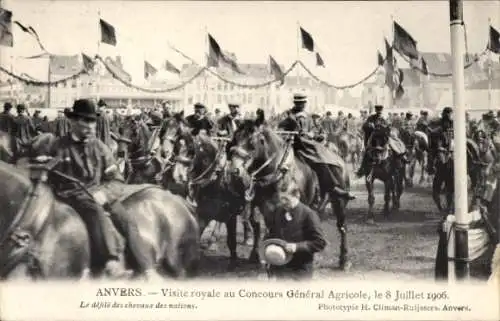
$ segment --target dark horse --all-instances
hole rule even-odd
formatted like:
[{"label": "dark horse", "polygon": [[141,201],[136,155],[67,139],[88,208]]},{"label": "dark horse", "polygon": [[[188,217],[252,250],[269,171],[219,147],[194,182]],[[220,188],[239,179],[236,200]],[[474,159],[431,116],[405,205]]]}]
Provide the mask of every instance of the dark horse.
[{"label": "dark horse", "polygon": [[[0,204],[4,209],[1,216],[0,268],[1,276],[5,278],[23,277],[48,279],[59,278],[80,278],[91,265],[89,253],[89,241],[85,226],[79,215],[70,207],[58,201],[45,181],[45,172],[50,170],[32,169],[28,172],[23,169],[0,162],[0,179],[2,186],[0,190]],[[144,185],[128,185],[118,182],[113,182],[101,187],[110,199],[119,199],[128,210],[134,212],[139,228],[139,232],[145,239],[149,247],[147,251],[156,264],[158,272],[168,276],[183,277],[195,274],[199,258],[199,237],[198,224],[184,200],[157,187]],[[123,264],[128,268],[134,269],[135,265],[126,248]],[[53,175],[61,175],[56,171],[51,171]]]},{"label": "dark horse", "polygon": [[[235,187],[229,183],[226,162],[226,139],[220,138],[212,138],[203,134],[187,139],[188,144],[194,144],[186,148],[176,150],[176,158],[183,158],[187,161],[176,161],[172,167],[176,177],[186,177],[184,183],[188,191],[188,198],[193,200],[196,204],[196,212],[202,233],[212,220],[224,223],[227,228],[227,244],[230,251],[230,268],[235,267],[238,258],[237,253],[237,219],[240,215],[243,219],[245,243],[254,245],[258,243],[255,239],[260,237],[260,228],[254,216],[247,216],[252,213],[249,209],[250,204],[243,196],[244,186]],[[250,225],[254,228],[254,242],[250,242]],[[185,137],[191,135],[186,133]]]},{"label": "dark horse", "polygon": [[390,213],[390,203],[392,195],[392,206],[393,210],[398,210],[400,206],[400,199],[402,195],[404,187],[403,185],[405,169],[405,165],[403,159],[393,151],[389,144],[390,136],[389,129],[382,127],[376,127],[373,131],[368,141],[368,146],[367,151],[372,161],[368,167],[370,171],[366,177],[365,182],[368,193],[368,201],[369,205],[368,218],[368,222],[373,222],[374,218],[373,206],[375,201],[374,190],[374,181],[379,178],[384,184],[385,189],[384,196],[384,215],[387,217]]},{"label": "dark horse", "polygon": [[[230,177],[232,184],[243,184],[247,190],[245,194],[249,199],[253,198],[253,206],[257,207],[264,217],[265,222],[271,221],[277,206],[276,194],[279,184],[295,184],[300,188],[302,202],[310,206],[317,200],[318,186],[325,187],[327,178],[317,176],[310,166],[299,156],[295,154],[292,147],[293,139],[284,139],[270,129],[265,123],[263,112],[256,120],[245,120],[236,131],[230,146],[231,173]],[[345,210],[347,201],[339,198],[335,195],[331,195],[332,205],[337,218],[337,227],[341,236],[339,261],[341,269],[347,270],[351,264],[347,256],[348,252],[346,233]],[[332,168],[336,175],[342,179],[340,187],[349,190],[349,178],[344,164]],[[333,186],[327,186],[325,191],[333,190]],[[253,250],[252,255],[258,258],[258,253]],[[260,241],[256,237],[254,241]]]}]

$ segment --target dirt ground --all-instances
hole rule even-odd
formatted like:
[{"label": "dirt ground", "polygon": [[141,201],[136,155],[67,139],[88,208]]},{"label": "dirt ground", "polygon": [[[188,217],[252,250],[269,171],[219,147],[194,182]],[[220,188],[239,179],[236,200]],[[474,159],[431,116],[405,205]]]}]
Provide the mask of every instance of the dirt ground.
[{"label": "dirt ground", "polygon": [[[375,209],[376,221],[375,225],[367,225],[363,219],[368,208],[366,191],[364,185],[361,181],[353,181],[352,190],[358,198],[348,204],[347,219],[349,255],[353,265],[349,272],[338,271],[339,237],[334,218],[323,222],[322,227],[327,239],[328,244],[324,251],[316,255],[315,263],[316,267],[315,278],[328,278],[345,277],[359,279],[386,277],[407,280],[423,279],[434,280],[434,264],[438,241],[437,230],[440,216],[432,199],[430,186],[426,185],[406,188],[401,200],[401,209],[386,220],[382,214],[383,206],[383,186],[380,182],[376,186],[376,200]],[[251,247],[241,244],[243,236],[239,225],[238,242],[238,253],[240,258],[238,266],[234,271],[228,272],[229,252],[225,242],[225,226],[219,230],[215,249],[205,250],[203,256],[201,264],[201,273],[203,277],[216,278],[227,278],[256,277],[258,274],[256,265],[250,265],[245,259],[249,256]]]}]

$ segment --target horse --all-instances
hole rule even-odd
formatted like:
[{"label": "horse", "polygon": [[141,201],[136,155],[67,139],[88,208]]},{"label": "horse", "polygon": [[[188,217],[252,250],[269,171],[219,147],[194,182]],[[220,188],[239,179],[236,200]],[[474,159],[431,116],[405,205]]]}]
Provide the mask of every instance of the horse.
[{"label": "horse", "polygon": [[[325,187],[328,183],[326,177],[319,177],[300,155],[295,155],[292,145],[294,136],[289,136],[284,139],[277,133],[271,130],[265,122],[263,113],[255,119],[245,119],[236,131],[232,140],[228,145],[230,149],[229,158],[231,162],[229,179],[232,184],[239,185],[243,184],[246,188],[245,196],[253,201],[252,210],[257,207],[267,223],[271,220],[277,207],[276,194],[280,184],[295,184],[299,187],[301,200],[304,204],[312,206],[317,199],[318,193],[328,193],[331,198],[332,207],[337,218],[337,228],[341,236],[339,262],[341,270],[348,270],[351,265],[348,255],[346,222],[345,221],[345,209],[347,201],[325,191],[330,191],[332,186]],[[349,177],[344,164],[338,167],[331,167],[338,177],[342,178],[341,188],[349,189]],[[258,260],[258,253],[254,250],[251,255]],[[323,190],[318,190],[319,185]],[[256,237],[254,241],[260,241]]]},{"label": "horse", "polygon": [[243,196],[244,186],[239,186],[235,189],[228,182],[228,174],[226,164],[226,138],[212,138],[203,134],[199,134],[186,140],[189,146],[181,149],[176,149],[175,157],[177,161],[174,164],[172,170],[174,179],[188,191],[187,197],[196,203],[196,211],[202,234],[210,222],[214,220],[225,224],[227,229],[227,243],[230,253],[229,269],[233,269],[236,265],[238,260],[237,249],[237,216],[243,217],[244,241],[247,245],[258,244],[255,240],[250,242],[250,223],[254,233],[254,238],[260,238],[260,228],[254,216],[248,217],[249,212],[249,203]]},{"label": "horse", "polygon": [[392,211],[398,210],[400,206],[400,199],[402,195],[404,187],[403,183],[405,170],[405,165],[402,157],[396,154],[390,146],[389,140],[390,140],[389,128],[379,127],[375,127],[368,140],[367,151],[371,154],[372,162],[368,167],[369,171],[365,178],[365,183],[368,194],[368,200],[369,208],[367,216],[367,221],[372,224],[374,220],[374,213],[373,208],[375,200],[374,193],[374,181],[377,179],[384,183],[384,216],[388,217],[391,212],[391,195],[392,197]]},{"label": "horse", "polygon": [[[91,265],[88,233],[80,216],[70,207],[57,199],[46,181],[47,170],[56,176],[58,172],[47,169],[29,170],[0,162],[0,204],[3,208],[0,223],[1,238],[0,245],[0,275],[5,279],[27,278],[50,279],[58,279],[62,278],[79,279],[87,275]],[[157,263],[157,270],[163,275],[180,278],[188,277],[196,273],[199,255],[198,225],[185,201],[178,197],[155,186],[139,185],[125,185],[116,181],[102,186],[102,191],[112,198],[118,198],[128,210],[133,212],[139,227],[139,232],[149,246],[147,251],[153,262]],[[122,263],[126,268],[135,268],[135,262],[128,253],[127,246]]]},{"label": "horse", "polygon": [[131,118],[126,121],[120,130],[120,134],[124,137],[131,141],[130,143],[120,142],[118,148],[119,152],[126,160],[124,172],[127,183],[134,184],[142,184],[146,183],[153,184],[157,184],[161,182],[161,176],[164,166],[164,161],[161,156],[162,148],[158,146],[159,138],[157,134],[157,129],[152,132],[147,125],[140,121],[137,121]]},{"label": "horse", "polygon": [[339,152],[342,157],[346,163],[349,159],[353,167],[359,162],[363,148],[363,141],[360,135],[354,133],[350,133],[344,130],[337,133],[337,139],[336,139]]}]

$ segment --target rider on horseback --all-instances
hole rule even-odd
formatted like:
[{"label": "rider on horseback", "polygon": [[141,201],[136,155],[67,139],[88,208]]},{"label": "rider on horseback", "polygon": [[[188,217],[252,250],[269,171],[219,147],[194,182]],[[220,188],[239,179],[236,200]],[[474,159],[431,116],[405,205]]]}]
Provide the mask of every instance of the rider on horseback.
[{"label": "rider on horseback", "polygon": [[[294,106],[290,111],[290,118],[281,122],[278,127],[283,130],[293,131],[297,130],[299,133],[294,149],[297,150],[297,155],[302,155],[304,160],[309,164],[319,177],[329,174],[331,187],[334,185],[333,192],[339,196],[351,200],[356,198],[351,193],[339,187],[339,183],[337,179],[330,169],[330,166],[337,166],[334,159],[330,159],[332,154],[323,144],[318,144],[314,139],[316,138],[311,120],[304,111],[307,100],[307,96],[302,94],[294,94]],[[340,160],[340,156],[338,156],[336,160]],[[295,128],[291,127],[298,126]]]},{"label": "rider on horseback", "polygon": [[[387,137],[384,143],[384,146],[391,139],[395,140],[397,138],[393,137],[389,138],[389,134],[390,130],[389,125],[382,115],[383,106],[379,105],[375,105],[375,111],[376,113],[368,117],[366,121],[363,126],[364,136],[364,143],[367,148],[367,152],[364,153],[360,168],[359,169],[356,174],[358,177],[362,177],[367,174],[366,172],[368,168],[370,157],[369,153],[367,153],[369,148],[376,146],[372,146],[371,138],[376,129],[382,131]],[[404,157],[405,152],[406,152],[402,146],[397,149],[389,143],[390,146],[397,155]]]},{"label": "rider on horseback", "polygon": [[209,134],[213,130],[214,126],[213,122],[206,116],[206,107],[200,103],[196,103],[194,106],[194,113],[186,117],[186,120],[192,129],[192,133],[195,137],[202,130]]},{"label": "rider on horseback", "polygon": [[218,136],[232,137],[234,132],[235,132],[239,125],[241,120],[240,105],[238,102],[229,102],[228,105],[230,113],[224,116],[218,120],[218,133],[217,131]]},{"label": "rider on horseback", "polygon": [[428,166],[427,170],[430,175],[434,174],[435,160],[437,149],[437,143],[438,137],[442,135],[446,139],[442,142],[447,146],[442,147],[448,148],[452,148],[453,132],[453,121],[451,117],[453,111],[451,107],[445,107],[442,112],[441,118],[436,122],[431,125],[429,130],[430,146],[430,151],[428,157]]},{"label": "rider on horseback", "polygon": [[[95,136],[98,113],[94,104],[91,100],[81,99],[74,102],[73,109],[65,113],[71,123],[71,131],[67,135],[55,139],[47,150],[49,155],[63,160],[56,169],[61,173],[72,177],[78,180],[84,185],[85,189],[72,182],[57,176],[49,178],[57,196],[63,201],[74,208],[80,215],[88,229],[93,266],[98,274],[103,270],[113,277],[124,277],[130,274],[119,265],[120,248],[113,223],[105,212],[105,208],[120,228],[124,237],[128,240],[129,247],[138,264],[140,272],[144,272],[148,276],[154,275],[153,264],[144,253],[143,241],[136,224],[122,204],[115,200],[110,200],[102,190],[96,191],[103,183],[122,180],[117,168],[115,160],[109,148]],[[90,190],[94,191],[93,196],[89,194]]]}]

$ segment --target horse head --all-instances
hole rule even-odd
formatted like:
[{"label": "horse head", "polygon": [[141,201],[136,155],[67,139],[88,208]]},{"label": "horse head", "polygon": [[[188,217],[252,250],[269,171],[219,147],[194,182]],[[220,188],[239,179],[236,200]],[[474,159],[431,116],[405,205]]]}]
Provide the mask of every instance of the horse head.
[{"label": "horse head", "polygon": [[389,133],[387,128],[381,127],[376,127],[373,131],[369,140],[369,144],[371,152],[372,159],[374,164],[379,164],[383,161],[388,158],[389,154],[388,141],[389,137]]},{"label": "horse head", "polygon": [[233,138],[228,147],[229,151],[230,169],[230,175],[231,179],[246,187],[252,186],[255,181],[274,174],[279,174],[280,169],[278,167],[279,155],[283,150],[283,141],[279,135],[275,133],[265,124],[264,115],[262,112],[256,119],[245,119],[240,125],[234,134]]}]

